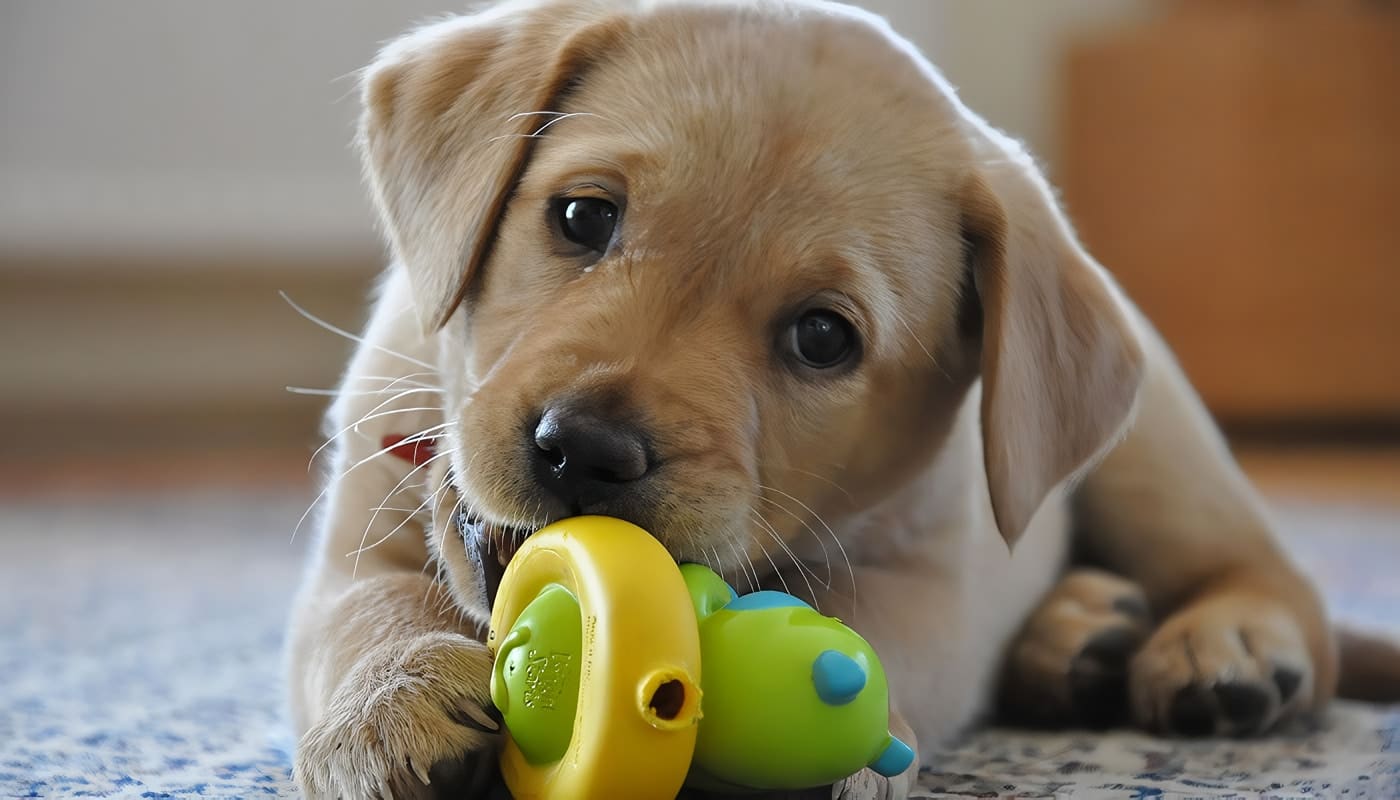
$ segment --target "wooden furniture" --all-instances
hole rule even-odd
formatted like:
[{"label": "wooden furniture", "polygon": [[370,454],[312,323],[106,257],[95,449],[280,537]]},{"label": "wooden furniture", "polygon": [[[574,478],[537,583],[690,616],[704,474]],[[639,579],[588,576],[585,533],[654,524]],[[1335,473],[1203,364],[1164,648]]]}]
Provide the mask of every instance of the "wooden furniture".
[{"label": "wooden furniture", "polygon": [[1400,422],[1400,3],[1199,0],[1174,4],[1147,25],[1076,43],[1067,55],[1060,182],[1067,208],[1091,252],[1109,268],[1162,331],[1213,411],[1227,422]]}]

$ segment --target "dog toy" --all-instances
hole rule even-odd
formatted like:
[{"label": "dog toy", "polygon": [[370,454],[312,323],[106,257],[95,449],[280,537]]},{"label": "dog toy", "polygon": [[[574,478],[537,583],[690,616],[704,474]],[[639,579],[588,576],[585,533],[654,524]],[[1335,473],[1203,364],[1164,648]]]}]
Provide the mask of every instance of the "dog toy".
[{"label": "dog toy", "polygon": [[676,565],[664,547],[642,529],[614,518],[580,517],[556,523],[527,538],[506,568],[494,605],[487,644],[496,656],[490,692],[508,730],[500,762],[505,783],[517,800],[587,800],[593,798],[674,798],[684,784],[717,792],[798,789],[833,783],[867,766],[892,777],[912,764],[913,750],[888,732],[888,689],[884,672],[871,646],[849,628],[783,592],[762,591],[739,597],[720,576],[699,564]]}]

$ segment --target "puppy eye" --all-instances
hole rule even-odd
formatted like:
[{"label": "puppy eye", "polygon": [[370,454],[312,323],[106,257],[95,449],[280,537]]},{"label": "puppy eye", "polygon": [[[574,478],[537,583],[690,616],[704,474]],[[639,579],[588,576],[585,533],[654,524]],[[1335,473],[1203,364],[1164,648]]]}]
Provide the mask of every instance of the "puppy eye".
[{"label": "puppy eye", "polygon": [[815,309],[803,313],[790,328],[790,345],[793,352],[802,363],[815,369],[828,369],[839,365],[847,360],[855,350],[857,336],[850,322],[836,312],[826,309]]},{"label": "puppy eye", "polygon": [[606,251],[612,239],[618,220],[618,207],[606,199],[592,197],[560,198],[556,203],[555,210],[558,227],[566,240],[600,254]]}]

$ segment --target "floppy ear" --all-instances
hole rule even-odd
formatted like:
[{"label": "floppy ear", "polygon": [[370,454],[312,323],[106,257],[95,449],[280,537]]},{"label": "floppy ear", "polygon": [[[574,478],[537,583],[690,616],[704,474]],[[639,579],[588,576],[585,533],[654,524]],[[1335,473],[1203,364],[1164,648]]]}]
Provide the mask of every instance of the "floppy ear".
[{"label": "floppy ear", "polygon": [[480,14],[451,18],[418,30],[389,45],[366,71],[362,86],[362,112],[359,137],[364,171],[395,257],[408,271],[419,316],[427,332],[441,327],[462,301],[471,278],[488,257],[497,224],[533,148],[536,133],[555,118],[552,114],[568,87],[622,30],[620,16],[606,16],[598,3],[573,0],[504,3]]},{"label": "floppy ear", "polygon": [[1008,544],[1014,544],[1052,489],[1089,467],[1113,445],[1129,424],[1141,378],[1143,355],[1120,301],[1103,270],[1081,249],[1037,168],[1018,146],[997,145],[997,153],[970,178],[962,195],[963,231],[971,247],[972,273],[981,311],[981,420],[985,467],[996,524]]}]

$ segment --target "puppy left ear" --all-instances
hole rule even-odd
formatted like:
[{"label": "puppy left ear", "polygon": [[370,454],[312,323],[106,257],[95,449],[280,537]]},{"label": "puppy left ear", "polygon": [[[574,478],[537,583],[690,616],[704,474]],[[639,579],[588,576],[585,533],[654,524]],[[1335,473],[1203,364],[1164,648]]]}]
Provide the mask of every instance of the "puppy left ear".
[{"label": "puppy left ear", "polygon": [[980,307],[981,421],[985,468],[996,524],[1009,545],[1020,537],[1050,491],[1089,468],[1127,430],[1143,370],[1143,355],[1122,301],[1103,270],[1086,254],[1076,239],[1041,174],[1021,146],[993,131],[985,131],[994,152],[965,183],[962,199],[962,229],[971,249],[972,275]]},{"label": "puppy left ear", "polygon": [[365,173],[394,254],[407,270],[424,332],[439,329],[462,302],[472,276],[487,259],[498,222],[531,153],[538,133],[558,118],[554,113],[569,85],[614,42],[623,29],[623,3],[604,4],[595,0],[535,0],[503,3],[473,15],[455,17],[420,29],[389,45],[365,72],[359,140]]}]

